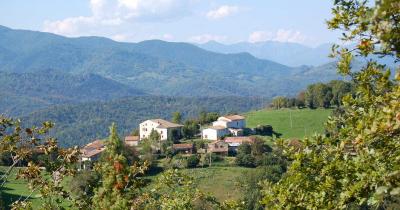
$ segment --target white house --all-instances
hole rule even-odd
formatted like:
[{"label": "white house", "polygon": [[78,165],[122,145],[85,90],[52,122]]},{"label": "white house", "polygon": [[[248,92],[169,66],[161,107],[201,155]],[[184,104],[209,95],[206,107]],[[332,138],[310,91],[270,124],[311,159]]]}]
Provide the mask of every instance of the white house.
[{"label": "white house", "polygon": [[242,129],[246,127],[245,119],[246,118],[240,115],[225,115],[227,116],[222,116],[217,119],[217,121],[213,122],[213,126],[222,126],[226,128]]},{"label": "white house", "polygon": [[218,140],[227,135],[231,133],[229,131],[226,127],[222,126],[212,126],[202,130],[202,139],[214,140]]},{"label": "white house", "polygon": [[184,125],[174,123],[161,119],[152,119],[141,122],[139,126],[140,140],[144,139],[149,137],[152,130],[156,131],[160,134],[161,140],[166,140],[170,137],[171,138],[179,136],[181,136],[181,129]]},{"label": "white house", "polygon": [[79,167],[82,169],[90,169],[93,162],[98,160],[103,152],[104,152],[106,148],[105,146],[105,142],[101,140],[96,140],[92,142],[83,147],[80,151],[81,152],[80,161],[81,166]]},{"label": "white house", "polygon": [[202,138],[205,139],[214,140],[218,140],[227,135],[240,136],[244,135],[243,134],[243,130],[246,126],[245,117],[238,115],[225,115],[227,116],[222,116],[217,119],[218,120],[213,122],[211,127],[202,130]]}]

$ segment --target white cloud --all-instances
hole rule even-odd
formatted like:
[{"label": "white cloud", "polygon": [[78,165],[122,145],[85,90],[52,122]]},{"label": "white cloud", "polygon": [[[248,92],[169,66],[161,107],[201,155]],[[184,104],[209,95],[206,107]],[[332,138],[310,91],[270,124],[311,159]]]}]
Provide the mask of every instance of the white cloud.
[{"label": "white cloud", "polygon": [[263,31],[256,31],[252,32],[249,36],[248,41],[252,43],[268,41],[289,42],[300,43],[304,43],[307,39],[308,38],[299,31],[296,31],[283,29],[279,29],[279,30],[275,32]]},{"label": "white cloud", "polygon": [[127,41],[131,38],[130,35],[126,34],[116,34],[111,37],[111,39],[115,40],[113,41],[123,42]]},{"label": "white cloud", "polygon": [[174,40],[174,36],[170,34],[164,34],[162,37],[163,39],[169,41]]},{"label": "white cloud", "polygon": [[205,43],[211,41],[213,41],[222,42],[227,40],[227,38],[228,37],[219,35],[205,34],[201,34],[203,35],[198,35],[190,37],[189,40],[190,42],[201,43]]},{"label": "white cloud", "polygon": [[62,20],[50,21],[45,21],[43,27],[44,31],[70,36],[90,35],[97,32],[107,30],[103,27],[116,27],[135,22],[144,21],[162,21],[186,15],[188,12],[188,6],[191,1],[185,0],[90,0],[91,16],[70,17]]},{"label": "white cloud", "polygon": [[236,6],[223,5],[218,8],[214,10],[210,10],[206,15],[207,18],[212,19],[218,19],[226,17],[231,15],[235,13],[240,9]]}]

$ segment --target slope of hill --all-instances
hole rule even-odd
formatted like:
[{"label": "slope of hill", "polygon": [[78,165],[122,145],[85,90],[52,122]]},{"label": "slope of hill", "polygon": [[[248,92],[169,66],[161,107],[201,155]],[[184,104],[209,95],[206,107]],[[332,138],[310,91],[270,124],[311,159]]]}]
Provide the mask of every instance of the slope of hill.
[{"label": "slope of hill", "polygon": [[197,45],[200,47],[207,50],[215,52],[224,53],[237,53],[246,52],[251,54],[261,59],[265,59],[284,64],[290,66],[313,65],[320,65],[333,61],[327,57],[330,53],[331,45],[329,44],[325,44],[314,48],[295,43],[287,43],[272,41],[254,43],[242,42],[234,44],[228,45],[223,44],[213,41],[211,41],[206,43]]},{"label": "slope of hill", "polygon": [[[105,38],[93,37],[69,38],[47,33],[11,29],[4,27],[0,27],[0,71],[18,73],[28,72],[32,73],[39,72],[45,69],[54,69],[65,73],[78,74],[97,74],[143,91],[149,94],[175,96],[219,96],[234,95],[239,96],[258,95],[270,97],[278,95],[285,95],[295,92],[309,84],[314,79],[329,80],[329,76],[321,78],[310,75],[304,76],[299,74],[299,68],[293,68],[271,61],[259,59],[247,53],[229,54],[223,54],[207,51],[193,45],[185,43],[176,43],[154,40],[137,43],[119,43]],[[293,79],[292,74],[298,75]]]},{"label": "slope of hill", "polygon": [[60,73],[49,70],[38,73],[8,73],[0,72],[0,95],[4,100],[0,100],[0,107],[1,113],[13,116],[27,114],[35,110],[45,108],[52,105],[71,103],[76,103],[101,100],[107,100],[130,96],[143,95],[145,94],[141,91],[102,77],[98,75],[91,74],[81,75],[73,75]]},{"label": "slope of hill", "polygon": [[323,134],[324,130],[324,123],[328,120],[328,116],[332,113],[332,109],[318,109],[314,110],[306,109],[284,109],[280,110],[265,110],[253,111],[245,114],[247,118],[247,125],[250,127],[255,127],[258,125],[271,125],[275,132],[282,134],[281,138],[298,138],[309,137],[317,133]]},{"label": "slope of hill", "polygon": [[76,105],[71,105],[57,106],[35,112],[22,118],[26,125],[36,125],[41,122],[47,121],[51,121],[55,123],[55,127],[52,134],[57,137],[61,145],[65,146],[82,145],[96,138],[102,138],[108,135],[108,128],[112,122],[116,123],[121,134],[127,134],[137,127],[140,121],[153,118],[161,118],[170,119],[173,112],[178,111],[182,113],[186,119],[197,115],[201,111],[211,111],[223,113],[236,112],[243,112],[265,106],[267,102],[260,98],[228,97],[215,97],[197,98],[175,97],[139,96],[137,97],[114,100],[107,102],[93,102]]}]

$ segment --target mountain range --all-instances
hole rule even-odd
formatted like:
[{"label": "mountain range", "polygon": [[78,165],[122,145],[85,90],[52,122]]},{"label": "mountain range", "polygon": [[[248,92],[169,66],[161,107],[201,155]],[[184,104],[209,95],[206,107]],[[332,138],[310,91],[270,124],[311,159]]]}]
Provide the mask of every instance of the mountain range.
[{"label": "mountain range", "polygon": [[0,71],[12,73],[30,73],[41,74],[45,68],[66,74],[78,75],[85,74],[95,74],[152,95],[181,96],[222,96],[231,95],[242,96],[255,95],[269,97],[273,97],[277,95],[286,95],[296,92],[315,80],[326,81],[336,78],[336,72],[333,67],[326,70],[329,74],[315,78],[311,75],[304,75],[303,72],[315,68],[310,66],[303,66],[294,68],[271,61],[257,58],[248,53],[223,54],[208,51],[187,43],[179,43],[156,40],[145,41],[137,43],[124,43],[116,42],[106,38],[94,37],[68,38],[48,33],[20,30],[15,30],[0,26]]},{"label": "mountain range", "polygon": [[271,41],[251,43],[247,42],[241,42],[233,44],[224,44],[214,41],[196,45],[208,51],[223,53],[236,53],[247,52],[259,58],[269,60],[283,64],[289,66],[299,66],[303,65],[316,66],[324,64],[335,61],[327,56],[331,53],[331,48],[332,44],[323,44],[316,47],[310,47],[296,43],[283,42]]},{"label": "mountain range", "polygon": [[186,117],[192,117],[202,110],[224,113],[246,111],[264,106],[272,97],[280,95],[293,96],[309,84],[317,82],[325,82],[335,79],[343,79],[336,72],[336,64],[332,62],[317,66],[303,65],[293,67],[269,60],[256,57],[248,52],[228,53],[213,52],[188,43],[168,42],[157,40],[152,40],[135,43],[123,43],[100,37],[89,37],[69,38],[49,33],[11,29],[0,25],[0,113],[22,118],[26,125],[36,125],[41,122],[49,120],[57,123],[53,133],[63,145],[81,145],[95,138],[101,138],[107,134],[107,128],[111,122],[117,122],[124,135],[132,130],[141,120],[158,117],[169,118],[172,112],[179,111]]}]

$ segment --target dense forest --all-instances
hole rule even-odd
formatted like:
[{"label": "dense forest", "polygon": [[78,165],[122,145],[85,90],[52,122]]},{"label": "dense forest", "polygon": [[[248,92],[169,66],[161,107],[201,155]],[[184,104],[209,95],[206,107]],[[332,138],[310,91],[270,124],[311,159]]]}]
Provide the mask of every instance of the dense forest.
[{"label": "dense forest", "polygon": [[350,82],[342,81],[338,80],[334,80],[328,83],[318,83],[309,85],[306,90],[302,91],[298,93],[297,97],[286,97],[282,96],[276,97],[271,101],[270,107],[278,109],[283,108],[291,108],[295,107],[299,108],[303,108],[307,107],[311,109],[320,108],[325,108],[338,107],[342,105],[342,101],[343,97],[349,94],[354,96],[354,85]]},{"label": "dense forest", "polygon": [[123,99],[119,99],[106,102],[91,102],[82,104],[57,106],[34,112],[22,118],[26,125],[38,125],[38,123],[46,121],[51,121],[55,123],[55,128],[51,131],[53,135],[58,138],[60,145],[64,146],[83,145],[91,141],[96,138],[103,138],[107,136],[109,125],[113,122],[117,122],[120,134],[128,134],[136,128],[141,121],[154,118],[163,118],[169,120],[172,118],[172,113],[177,112],[182,113],[184,119],[196,117],[201,111],[213,112],[217,112],[222,114],[247,111],[263,107],[270,102],[263,98],[257,97],[208,97],[202,98],[180,97],[140,96]]},{"label": "dense forest", "polygon": [[12,73],[0,72],[0,95],[8,100],[0,100],[0,109],[2,114],[13,116],[21,116],[32,112],[39,109],[43,109],[53,105],[70,104],[93,101],[102,101],[120,98],[128,96],[146,95],[141,91],[136,89],[119,83],[115,81],[93,74],[74,75],[68,74],[53,69],[49,69],[36,73]]}]

